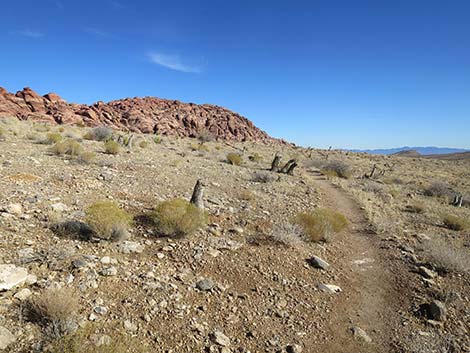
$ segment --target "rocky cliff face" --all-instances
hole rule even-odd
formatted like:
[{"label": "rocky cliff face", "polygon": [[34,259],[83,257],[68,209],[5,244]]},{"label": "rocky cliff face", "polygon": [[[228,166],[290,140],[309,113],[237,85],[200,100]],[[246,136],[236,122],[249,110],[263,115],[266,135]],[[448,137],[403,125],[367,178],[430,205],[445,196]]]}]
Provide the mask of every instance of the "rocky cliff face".
[{"label": "rocky cliff face", "polygon": [[91,105],[68,103],[56,94],[52,93],[41,96],[28,87],[13,94],[0,87],[0,117],[14,116],[22,120],[31,120],[51,122],[61,124],[75,124],[79,123],[89,126],[97,126],[106,125],[118,129],[146,133],[157,133],[162,135],[195,136],[201,133],[209,133],[218,138],[230,140],[265,142],[272,140],[265,132],[257,128],[251,121],[240,115],[222,107],[206,104],[200,105],[152,97],[136,98],[128,98],[105,103],[100,101]]}]

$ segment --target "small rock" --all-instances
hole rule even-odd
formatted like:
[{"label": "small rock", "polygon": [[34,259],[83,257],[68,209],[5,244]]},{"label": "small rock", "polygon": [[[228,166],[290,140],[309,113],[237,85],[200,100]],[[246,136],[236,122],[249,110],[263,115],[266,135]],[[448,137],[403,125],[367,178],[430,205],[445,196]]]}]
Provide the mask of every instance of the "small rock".
[{"label": "small rock", "polygon": [[51,205],[51,208],[53,211],[61,213],[67,211],[68,209],[68,208],[65,204],[61,203],[55,203]]},{"label": "small rock", "polygon": [[116,267],[112,266],[104,269],[99,273],[104,276],[116,276],[118,271],[117,271]]},{"label": "small rock", "polygon": [[111,258],[109,256],[105,256],[101,258],[100,262],[103,264],[111,264]]},{"label": "small rock", "polygon": [[136,332],[138,330],[138,326],[130,321],[131,320],[125,320],[124,323],[124,328],[128,331],[132,332]]},{"label": "small rock", "polygon": [[368,343],[372,342],[372,340],[367,334],[364,330],[359,327],[356,326],[351,329],[353,333],[354,337]]},{"label": "small rock", "polygon": [[423,266],[420,266],[418,270],[421,275],[426,278],[429,279],[435,278],[437,275],[437,273]]},{"label": "small rock", "polygon": [[327,284],[321,284],[317,287],[322,291],[330,294],[334,294],[342,292],[341,288],[339,286]]},{"label": "small rock", "polygon": [[117,245],[118,251],[125,254],[136,253],[142,253],[144,250],[144,246],[136,242],[129,241],[125,241]]},{"label": "small rock", "polygon": [[94,308],[94,312],[100,315],[105,315],[107,313],[108,309],[106,307],[102,306],[97,306]]},{"label": "small rock", "polygon": [[330,267],[329,263],[319,257],[315,256],[311,257],[313,258],[308,259],[308,262],[311,266],[325,270],[326,270]]},{"label": "small rock", "polygon": [[17,300],[23,301],[30,297],[32,294],[31,290],[25,288],[21,290],[14,295],[14,298],[19,299]]},{"label": "small rock", "polygon": [[16,265],[10,264],[0,264],[0,291],[8,290],[24,283],[25,283],[28,278],[28,273],[26,269],[19,267],[14,266]]},{"label": "small rock", "polygon": [[216,344],[220,345],[221,346],[226,347],[230,346],[230,338],[228,337],[223,333],[220,331],[216,330],[210,334],[210,340]]},{"label": "small rock", "polygon": [[286,352],[289,353],[302,353],[303,349],[300,345],[296,344],[292,344],[294,345],[287,345],[286,348]]},{"label": "small rock", "polygon": [[0,326],[0,350],[2,350],[6,349],[9,345],[13,344],[16,340],[16,338],[9,330],[2,326]]},{"label": "small rock", "polygon": [[441,302],[437,300],[433,300],[429,305],[428,312],[430,319],[440,321],[444,321],[447,313],[447,310],[444,304],[444,303]]},{"label": "small rock", "polygon": [[14,215],[21,215],[23,212],[22,206],[19,204],[10,204],[4,208],[4,211],[7,213]]},{"label": "small rock", "polygon": [[202,279],[197,282],[196,283],[196,288],[202,291],[210,291],[215,285],[215,284],[211,279],[205,278],[203,279]]},{"label": "small rock", "polygon": [[77,269],[84,268],[89,266],[89,263],[86,261],[82,259],[76,259],[72,261],[72,263],[73,267]]}]

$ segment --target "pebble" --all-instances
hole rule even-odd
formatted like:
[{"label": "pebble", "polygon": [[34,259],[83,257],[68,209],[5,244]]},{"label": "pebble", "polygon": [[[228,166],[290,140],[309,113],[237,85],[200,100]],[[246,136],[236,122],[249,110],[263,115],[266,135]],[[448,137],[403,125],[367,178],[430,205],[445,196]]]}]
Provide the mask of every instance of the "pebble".
[{"label": "pebble", "polygon": [[112,266],[104,269],[99,273],[104,276],[116,276],[118,271],[117,271],[116,267]]},{"label": "pebble", "polygon": [[144,246],[136,242],[129,241],[125,241],[117,245],[118,251],[125,254],[136,253],[142,253],[144,250]]},{"label": "pebble", "polygon": [[368,343],[372,342],[372,340],[367,334],[364,330],[357,326],[353,326],[351,330],[352,330],[354,337],[355,337]]},{"label": "pebble", "polygon": [[210,339],[212,342],[221,346],[226,347],[230,346],[230,338],[228,337],[222,332],[218,330],[214,330],[210,335]]},{"label": "pebble", "polygon": [[211,279],[205,278],[196,282],[196,288],[202,291],[210,291],[215,285],[215,284]]},{"label": "pebble", "polygon": [[21,290],[14,295],[14,298],[19,299],[17,300],[23,301],[30,297],[32,294],[31,290],[25,288]]}]

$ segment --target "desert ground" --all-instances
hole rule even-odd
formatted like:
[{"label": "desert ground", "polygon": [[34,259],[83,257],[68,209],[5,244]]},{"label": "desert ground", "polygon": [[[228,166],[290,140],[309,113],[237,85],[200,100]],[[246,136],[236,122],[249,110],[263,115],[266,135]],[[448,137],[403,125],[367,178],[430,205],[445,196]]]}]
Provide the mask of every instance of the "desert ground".
[{"label": "desert ground", "polygon": [[[185,352],[470,352],[470,299],[470,160],[441,160],[308,149],[281,143],[224,142],[206,138],[182,138],[134,133],[133,143],[128,143],[128,135],[115,131],[111,139],[121,141],[116,150],[105,149],[105,142],[93,139],[93,128],[19,121],[0,118],[0,350],[7,352]],[[188,234],[173,236],[156,230],[154,214],[157,204],[178,198],[190,200],[196,180],[202,180],[206,222]],[[71,230],[67,224],[86,226],[91,206],[102,201],[116,204],[132,218],[121,237],[112,240]],[[347,226],[337,232],[324,218],[311,220],[322,237],[314,240],[297,215],[326,209],[337,212],[347,219]],[[293,158],[298,164],[292,175],[269,171],[275,154],[282,156],[282,164]],[[78,153],[61,150],[57,144],[75,142]],[[462,207],[451,205],[456,194],[462,196]],[[228,156],[240,156],[230,164]]]}]

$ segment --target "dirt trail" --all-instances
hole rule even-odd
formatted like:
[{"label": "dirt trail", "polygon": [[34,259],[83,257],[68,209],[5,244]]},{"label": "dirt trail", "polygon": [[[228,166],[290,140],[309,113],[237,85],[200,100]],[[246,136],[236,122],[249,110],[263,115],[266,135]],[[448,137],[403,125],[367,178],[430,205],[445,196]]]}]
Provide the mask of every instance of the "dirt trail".
[{"label": "dirt trail", "polygon": [[[318,174],[311,177],[313,183],[322,193],[327,207],[337,210],[347,216],[351,223],[349,231],[335,237],[332,241],[337,249],[338,257],[333,265],[338,266],[341,272],[338,278],[338,283],[332,283],[340,286],[343,290],[338,296],[337,305],[327,326],[329,331],[330,341],[311,350],[315,352],[372,352],[376,353],[385,352],[398,352],[397,348],[393,348],[393,335],[399,324],[399,318],[397,313],[400,309],[400,296],[394,286],[394,279],[396,275],[391,273],[392,268],[389,264],[377,236],[373,235],[367,230],[369,225],[364,213],[356,202],[343,191],[333,185]],[[352,331],[353,327],[358,327],[365,331],[372,341],[368,344],[362,339],[353,335]]]}]

